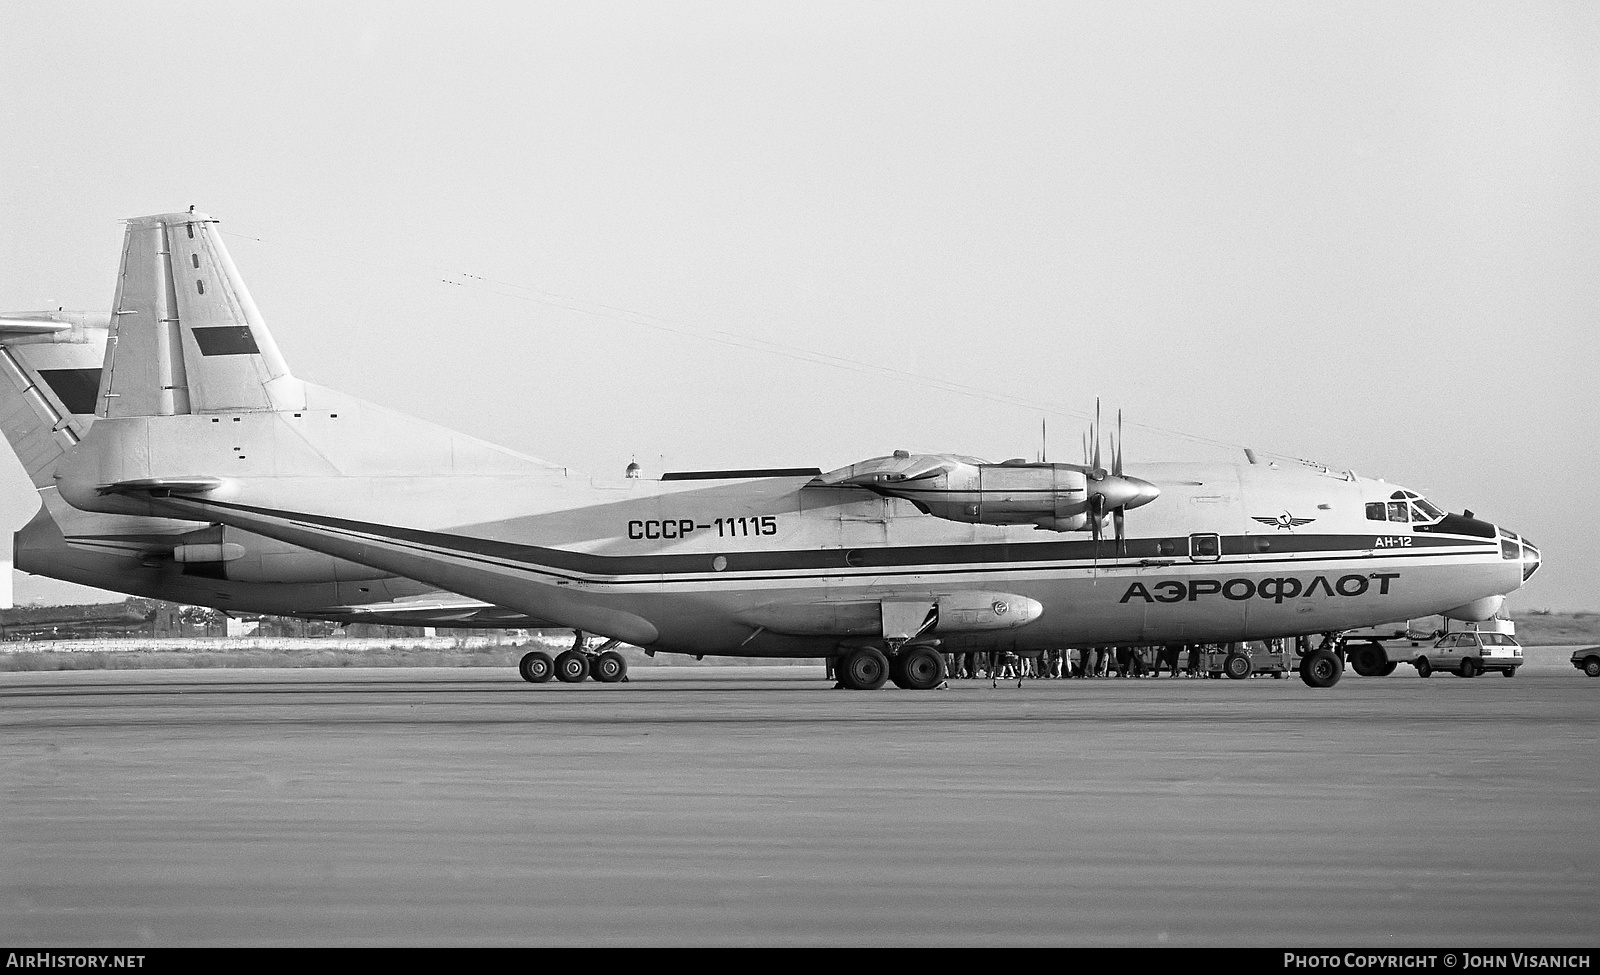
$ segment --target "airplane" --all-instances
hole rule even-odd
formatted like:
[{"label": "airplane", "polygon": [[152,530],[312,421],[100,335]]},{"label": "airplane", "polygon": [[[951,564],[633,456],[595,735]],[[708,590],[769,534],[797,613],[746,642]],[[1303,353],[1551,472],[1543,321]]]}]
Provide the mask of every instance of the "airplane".
[{"label": "airplane", "polygon": [[246,613],[392,625],[522,629],[554,624],[376,570],[212,524],[126,517],[77,510],[60,499],[54,483],[56,464],[92,425],[108,337],[110,312],[57,310],[0,313],[0,410],[0,428],[41,497],[39,511],[13,538],[13,561],[17,569],[101,589]]},{"label": "airplane", "polygon": [[[1506,528],[1444,510],[1404,487],[1315,465],[1154,463],[1126,469],[1115,441],[1109,469],[1102,465],[1099,429],[1087,464],[988,462],[966,455],[896,452],[843,467],[668,472],[658,479],[593,477],[301,380],[291,373],[209,215],[190,211],[129,219],[94,424],[61,459],[53,475],[60,497],[80,511],[213,525],[206,545],[241,531],[400,577],[654,653],[834,659],[842,687],[936,688],[944,678],[942,653],[1170,643],[1215,643],[1321,635],[1321,643],[1301,657],[1300,676],[1310,687],[1333,687],[1343,670],[1339,634],[1348,629],[1429,614],[1484,620],[1541,565],[1538,548]],[[524,678],[582,680],[590,658],[576,647],[554,660],[524,657]]]}]

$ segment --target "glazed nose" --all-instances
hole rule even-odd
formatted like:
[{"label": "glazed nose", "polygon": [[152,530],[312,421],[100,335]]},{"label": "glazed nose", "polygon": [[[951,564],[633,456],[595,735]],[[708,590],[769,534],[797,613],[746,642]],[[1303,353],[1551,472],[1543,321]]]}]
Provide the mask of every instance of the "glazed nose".
[{"label": "glazed nose", "polygon": [[1524,583],[1540,568],[1542,561],[1539,549],[1530,542],[1524,538],[1521,542],[1521,556],[1523,563],[1523,577]]},{"label": "glazed nose", "polygon": [[1522,565],[1522,578],[1525,583],[1539,568],[1542,561],[1539,549],[1528,540],[1505,528],[1497,526],[1501,544],[1502,558],[1507,561],[1520,561]]}]

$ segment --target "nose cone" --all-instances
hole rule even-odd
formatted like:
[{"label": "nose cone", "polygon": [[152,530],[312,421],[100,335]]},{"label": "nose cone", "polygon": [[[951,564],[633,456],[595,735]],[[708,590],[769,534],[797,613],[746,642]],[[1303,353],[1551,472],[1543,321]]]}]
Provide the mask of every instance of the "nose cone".
[{"label": "nose cone", "polygon": [[1042,604],[1032,598],[1017,596],[1010,596],[1003,600],[996,600],[993,606],[994,611],[1004,622],[1005,628],[1013,628],[1025,625],[1039,618],[1043,611]]},{"label": "nose cone", "polygon": [[1125,509],[1135,508],[1151,502],[1160,495],[1160,490],[1153,484],[1140,478],[1122,475],[1109,475],[1099,480],[1090,482],[1089,494],[1103,497],[1103,508],[1107,510],[1120,508]]}]

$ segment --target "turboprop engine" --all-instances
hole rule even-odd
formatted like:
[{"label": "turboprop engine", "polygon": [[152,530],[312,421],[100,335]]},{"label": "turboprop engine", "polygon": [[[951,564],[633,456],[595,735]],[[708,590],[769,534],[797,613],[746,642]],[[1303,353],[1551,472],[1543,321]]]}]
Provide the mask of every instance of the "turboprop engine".
[{"label": "turboprop engine", "polygon": [[1030,525],[1054,531],[1099,531],[1104,516],[1147,504],[1159,495],[1159,488],[1147,481],[1094,467],[1010,460],[996,465],[975,458],[944,454],[916,454],[897,450],[892,456],[875,458],[819,476],[815,484],[861,487],[881,495],[905,499],[927,514],[960,522],[996,525]]}]

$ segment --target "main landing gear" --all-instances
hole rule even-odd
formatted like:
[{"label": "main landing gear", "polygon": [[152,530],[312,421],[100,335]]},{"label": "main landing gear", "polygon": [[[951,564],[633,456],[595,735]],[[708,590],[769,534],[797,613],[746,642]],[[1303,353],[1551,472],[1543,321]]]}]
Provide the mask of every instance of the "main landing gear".
[{"label": "main landing gear", "polygon": [[890,655],[873,646],[851,648],[835,659],[835,673],[841,687],[856,690],[876,690],[891,680],[897,687],[914,690],[927,690],[937,688],[946,678],[944,659],[933,647],[923,644],[892,648]]},{"label": "main landing gear", "polygon": [[553,677],[563,683],[580,683],[589,677],[601,683],[616,683],[627,681],[627,661],[615,648],[621,641],[609,640],[593,650],[585,646],[585,634],[576,630],[574,645],[553,659],[544,651],[532,651],[524,655],[519,662],[519,673],[524,680],[534,683],[546,683]]}]

